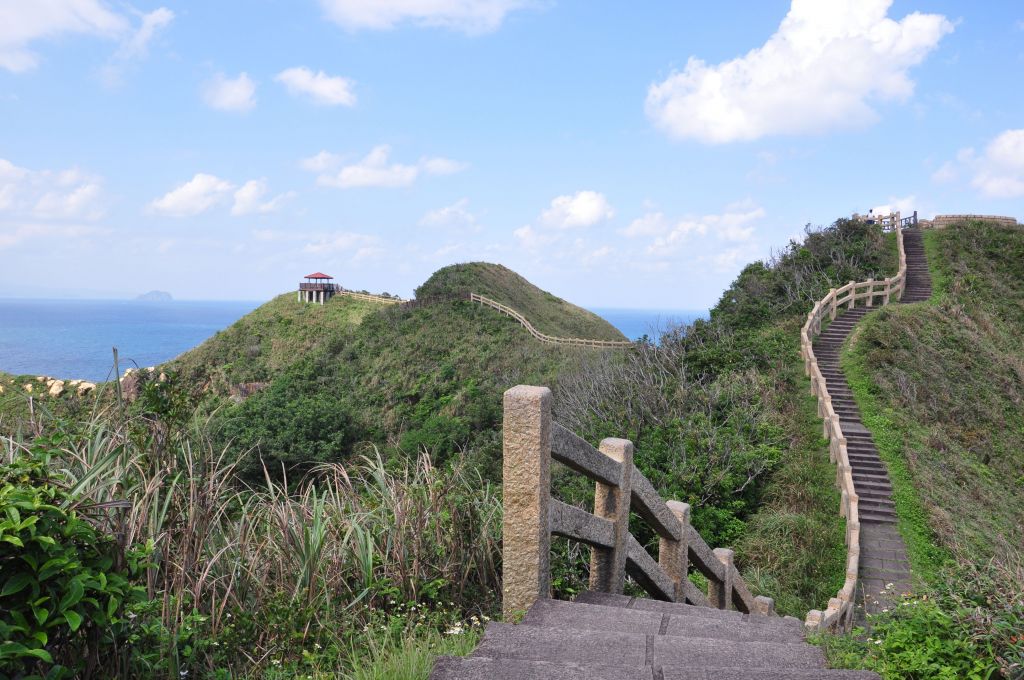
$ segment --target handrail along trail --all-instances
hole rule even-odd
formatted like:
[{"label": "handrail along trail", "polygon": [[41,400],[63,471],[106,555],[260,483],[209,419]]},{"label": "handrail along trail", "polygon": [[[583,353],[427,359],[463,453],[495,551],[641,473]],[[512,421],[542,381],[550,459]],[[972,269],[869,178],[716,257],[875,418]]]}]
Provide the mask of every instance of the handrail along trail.
[{"label": "handrail along trail", "polygon": [[539,331],[521,314],[513,308],[476,293],[470,293],[469,300],[492,308],[518,321],[533,337],[542,342],[556,344],[602,348],[620,348],[629,347],[635,344],[631,341],[616,341],[550,336]]},{"label": "handrail along trail", "polygon": [[841,492],[840,514],[846,519],[845,541],[847,548],[846,573],[844,584],[835,597],[830,599],[825,611],[815,610],[808,612],[805,623],[812,630],[848,629],[852,623],[859,569],[860,547],[860,526],[857,495],[847,448],[847,442],[840,425],[840,419],[833,407],[824,376],[819,368],[812,346],[813,339],[821,333],[824,317],[835,320],[838,309],[845,304],[851,310],[860,299],[870,308],[880,296],[882,306],[901,299],[906,286],[907,266],[902,227],[916,225],[916,216],[901,219],[899,212],[877,219],[886,231],[895,231],[899,258],[899,267],[895,276],[879,281],[850,282],[841,287],[831,289],[827,295],[815,304],[801,330],[800,345],[806,373],[810,379],[812,395],[817,396],[819,416],[823,419],[823,436],[829,440],[830,461],[837,465],[837,484]]}]

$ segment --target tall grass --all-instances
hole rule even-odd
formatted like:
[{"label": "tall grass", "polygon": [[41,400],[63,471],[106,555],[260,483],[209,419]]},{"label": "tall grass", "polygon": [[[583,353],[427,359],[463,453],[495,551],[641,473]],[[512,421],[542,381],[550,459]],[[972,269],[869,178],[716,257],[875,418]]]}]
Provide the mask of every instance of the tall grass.
[{"label": "tall grass", "polygon": [[[128,614],[140,619],[133,658],[123,666],[153,676],[249,674],[286,670],[348,673],[359,667],[373,678],[372,663],[395,663],[390,651],[423,642],[426,650],[459,620],[488,614],[496,607],[499,573],[500,501],[494,488],[458,460],[440,469],[426,456],[390,469],[373,447],[352,464],[322,464],[298,481],[268,471],[261,486],[242,486],[234,473],[240,457],[213,447],[204,422],[198,420],[173,433],[160,422],[141,416],[123,418],[115,412],[97,412],[87,423],[75,425],[53,419],[39,423],[40,434],[52,443],[54,472],[76,493],[79,508],[118,540],[124,560],[141,546],[148,555],[144,584],[150,601]],[[6,460],[27,454],[31,443],[10,435],[2,440]]]}]

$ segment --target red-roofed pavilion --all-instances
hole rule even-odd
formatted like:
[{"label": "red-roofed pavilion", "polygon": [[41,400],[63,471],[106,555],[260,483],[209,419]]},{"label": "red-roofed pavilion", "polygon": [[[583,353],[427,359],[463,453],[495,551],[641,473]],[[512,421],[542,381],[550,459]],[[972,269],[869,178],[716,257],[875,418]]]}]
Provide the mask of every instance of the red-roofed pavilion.
[{"label": "red-roofed pavilion", "polygon": [[320,272],[316,272],[305,276],[306,282],[299,284],[298,297],[298,301],[303,302],[309,302],[323,304],[335,294],[342,291],[341,285],[331,283],[334,277]]}]

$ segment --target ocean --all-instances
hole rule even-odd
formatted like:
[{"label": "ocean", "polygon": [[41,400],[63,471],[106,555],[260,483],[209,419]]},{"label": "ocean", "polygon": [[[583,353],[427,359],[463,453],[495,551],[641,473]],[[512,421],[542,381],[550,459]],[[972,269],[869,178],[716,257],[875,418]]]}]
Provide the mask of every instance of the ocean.
[{"label": "ocean", "polygon": [[618,329],[628,338],[632,340],[637,340],[646,335],[655,342],[662,332],[671,327],[690,323],[699,318],[708,318],[708,312],[703,310],[661,310],[639,309],[609,308],[593,308],[589,310],[602,317]]},{"label": "ocean", "polygon": [[62,378],[100,381],[112,376],[112,347],[118,347],[120,371],[130,367],[147,367],[170,360],[207,339],[258,306],[260,302],[203,302],[189,301],[155,302],[108,300],[48,300],[0,299],[0,371],[16,374],[44,375]]},{"label": "ocean", "polygon": [[[15,374],[45,375],[67,379],[106,380],[112,376],[112,347],[118,347],[120,369],[151,366],[167,361],[196,346],[258,306],[259,302],[220,301],[189,301],[155,302],[104,300],[48,300],[0,299],[0,371]],[[646,335],[653,338],[669,324],[689,322],[707,312],[679,310],[592,309],[633,340]]]}]

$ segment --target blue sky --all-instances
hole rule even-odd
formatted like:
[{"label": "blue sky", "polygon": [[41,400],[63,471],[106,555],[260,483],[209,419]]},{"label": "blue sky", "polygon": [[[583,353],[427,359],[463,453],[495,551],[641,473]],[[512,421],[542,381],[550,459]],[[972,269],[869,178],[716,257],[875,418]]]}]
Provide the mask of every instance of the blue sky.
[{"label": "blue sky", "polygon": [[445,264],[476,260],[502,262],[552,292],[589,307],[708,308],[745,263],[768,256],[804,228],[884,204],[923,214],[973,212],[1024,216],[1024,9],[1019,2],[831,0],[624,3],[571,0],[268,0],[249,2],[116,2],[112,0],[0,1],[0,297],[128,297],[155,288],[193,299],[263,299],[291,289],[303,274],[320,269],[348,287],[410,296],[416,286]]}]

